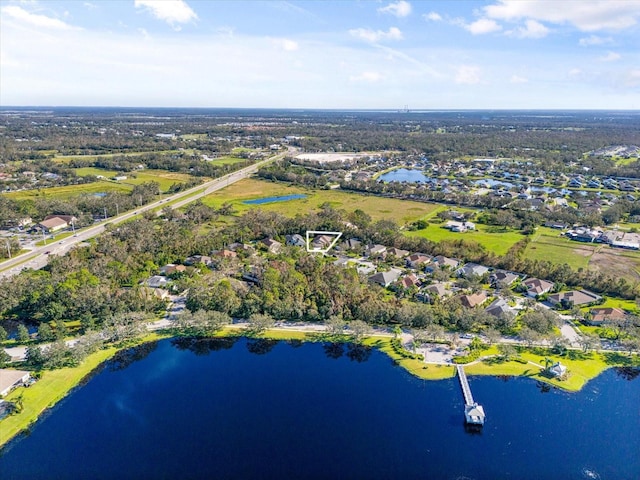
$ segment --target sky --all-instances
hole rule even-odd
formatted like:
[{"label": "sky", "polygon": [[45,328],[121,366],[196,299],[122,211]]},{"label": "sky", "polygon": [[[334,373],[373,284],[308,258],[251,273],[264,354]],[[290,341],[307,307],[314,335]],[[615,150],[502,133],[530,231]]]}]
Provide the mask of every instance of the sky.
[{"label": "sky", "polygon": [[640,109],[640,0],[511,0],[335,1],[73,0],[0,0],[0,106],[95,106],[378,109],[578,109]]}]

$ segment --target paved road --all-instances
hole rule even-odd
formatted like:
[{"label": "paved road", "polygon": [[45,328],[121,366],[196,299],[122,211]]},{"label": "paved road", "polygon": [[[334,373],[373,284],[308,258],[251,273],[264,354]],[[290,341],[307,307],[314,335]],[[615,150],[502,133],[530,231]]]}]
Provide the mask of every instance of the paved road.
[{"label": "paved road", "polygon": [[46,265],[50,255],[63,255],[78,244],[104,232],[105,225],[122,222],[135,217],[147,211],[162,207],[171,202],[171,208],[179,208],[245,178],[254,173],[262,166],[272,161],[283,158],[286,153],[282,153],[245,168],[218,178],[158,201],[143,206],[133,211],[126,212],[116,217],[112,217],[100,224],[77,231],[75,235],[60,241],[55,241],[44,246],[36,247],[31,251],[0,263],[0,279],[10,277],[19,273],[25,268],[40,269]]}]

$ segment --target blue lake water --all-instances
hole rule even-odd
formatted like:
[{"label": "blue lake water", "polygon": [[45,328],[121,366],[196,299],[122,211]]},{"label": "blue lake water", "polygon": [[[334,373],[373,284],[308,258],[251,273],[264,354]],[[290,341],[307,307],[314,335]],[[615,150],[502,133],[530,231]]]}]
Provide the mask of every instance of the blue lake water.
[{"label": "blue lake water", "polygon": [[640,378],[629,380],[610,369],[578,393],[568,394],[521,378],[469,377],[473,395],[487,411],[487,423],[480,433],[468,433],[463,426],[463,400],[457,380],[423,381],[411,376],[378,351],[363,351],[346,346],[241,340],[161,341],[126,353],[109,364],[69,396],[33,427],[30,434],[8,445],[0,459],[0,476],[3,480],[28,478],[65,479],[229,478],[248,479],[344,478],[349,479],[587,479],[640,479],[640,418],[638,410]]},{"label": "blue lake water", "polygon": [[280,202],[292,200],[305,198],[308,196],[304,194],[292,194],[292,195],[269,197],[243,201],[244,204],[263,204],[267,203]]},{"label": "blue lake water", "polygon": [[396,182],[419,183],[424,183],[430,180],[430,178],[424,175],[421,170],[413,169],[400,168],[388,172],[380,176],[378,180],[385,182],[398,181]]}]

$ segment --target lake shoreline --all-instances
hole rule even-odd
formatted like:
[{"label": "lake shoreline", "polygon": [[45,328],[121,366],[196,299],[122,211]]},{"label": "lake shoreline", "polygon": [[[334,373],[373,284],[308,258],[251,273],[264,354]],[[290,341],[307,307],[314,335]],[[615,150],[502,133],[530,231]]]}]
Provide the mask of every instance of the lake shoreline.
[{"label": "lake shoreline", "polygon": [[[28,430],[49,410],[71,393],[87,379],[114,357],[118,352],[152,342],[181,337],[175,332],[151,333],[137,342],[117,347],[113,346],[90,355],[80,366],[44,371],[41,379],[27,389],[19,387],[8,394],[4,400],[11,401],[24,394],[25,403],[23,412],[0,419],[0,454],[15,439]],[[580,381],[569,384],[559,380],[542,376],[534,361],[527,359],[527,363],[509,361],[488,365],[478,360],[465,365],[465,370],[469,375],[525,377],[570,392],[580,391],[585,384],[609,368],[626,365],[610,365],[590,370],[591,375],[580,374]],[[362,346],[378,349],[385,354],[397,365],[413,376],[424,380],[435,381],[455,377],[455,365],[429,363],[410,357],[411,352],[399,353],[392,345],[393,335],[374,335],[366,336]],[[277,328],[270,329],[257,336],[246,335],[244,328],[229,326],[207,338],[243,337],[268,340],[287,341],[351,343],[348,336],[331,337],[321,332],[314,332]],[[637,356],[633,358],[631,366],[636,367],[640,366]],[[596,363],[587,359],[577,360],[583,364]],[[528,358],[536,355],[532,353],[527,353]]]}]

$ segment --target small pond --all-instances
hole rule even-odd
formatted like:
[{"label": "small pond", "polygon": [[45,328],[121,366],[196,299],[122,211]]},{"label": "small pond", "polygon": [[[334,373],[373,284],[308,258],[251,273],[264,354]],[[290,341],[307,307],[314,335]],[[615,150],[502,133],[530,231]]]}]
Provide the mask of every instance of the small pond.
[{"label": "small pond", "polygon": [[280,202],[305,198],[308,196],[304,194],[290,194],[292,195],[267,197],[256,199],[243,201],[242,203],[246,204],[250,204],[252,205],[269,203]]}]

